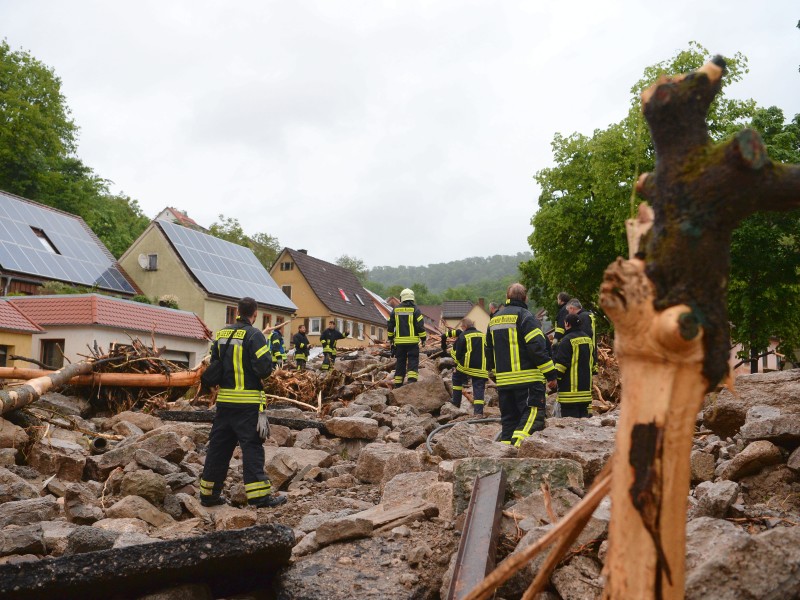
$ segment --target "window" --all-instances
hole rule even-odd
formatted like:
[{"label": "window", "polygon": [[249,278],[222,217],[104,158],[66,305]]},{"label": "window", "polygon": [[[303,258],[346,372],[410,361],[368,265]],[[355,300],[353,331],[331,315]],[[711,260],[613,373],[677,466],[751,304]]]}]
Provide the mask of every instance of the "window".
[{"label": "window", "polygon": [[32,231],[37,237],[44,248],[49,252],[55,254],[61,254],[48,237],[42,229],[35,227],[31,227]]},{"label": "window", "polygon": [[0,367],[7,367],[8,355],[12,353],[9,346],[4,345],[0,345]]},{"label": "window", "polygon": [[376,334],[376,329],[374,325],[372,325],[370,334],[373,338]]},{"label": "window", "polygon": [[344,320],[340,318],[337,318],[336,323],[336,327],[338,331],[343,332],[344,328]]},{"label": "window", "polygon": [[281,289],[284,294],[290,299],[291,299],[292,295],[292,286],[290,285],[283,285]]},{"label": "window", "polygon": [[262,329],[264,329],[270,326],[271,324],[271,315],[266,313],[263,314],[262,323]]},{"label": "window", "polygon": [[158,269],[158,254],[147,254],[148,262],[148,271],[154,271]]},{"label": "window", "polygon": [[280,316],[276,316],[276,326],[281,324],[284,322],[284,318]]},{"label": "window", "polygon": [[283,271],[288,271],[293,270],[294,266],[294,263],[290,262],[281,262],[280,265],[280,270]]},{"label": "window", "polygon": [[238,311],[238,308],[235,306],[226,306],[226,317],[225,321],[227,325],[235,322]]},{"label": "window", "polygon": [[321,331],[320,327],[321,325],[321,318],[311,318],[309,321],[309,329],[308,334],[319,335]]},{"label": "window", "polygon": [[365,305],[363,300],[361,298],[357,292],[355,295],[360,304],[363,306]]},{"label": "window", "polygon": [[346,323],[346,332],[344,331],[342,332],[352,336],[354,332],[353,321],[349,319]]},{"label": "window", "polygon": [[339,288],[338,290],[343,300],[348,303],[350,302],[350,299],[349,298],[342,288]]},{"label": "window", "polygon": [[64,348],[64,339],[45,339],[41,341],[41,362],[56,369],[62,368],[64,364],[63,350]]},{"label": "window", "polygon": [[378,329],[378,341],[383,341],[383,337],[384,331],[383,329]]},{"label": "window", "polygon": [[357,324],[358,332],[358,339],[363,341],[364,337],[364,325],[363,323],[359,323]]}]

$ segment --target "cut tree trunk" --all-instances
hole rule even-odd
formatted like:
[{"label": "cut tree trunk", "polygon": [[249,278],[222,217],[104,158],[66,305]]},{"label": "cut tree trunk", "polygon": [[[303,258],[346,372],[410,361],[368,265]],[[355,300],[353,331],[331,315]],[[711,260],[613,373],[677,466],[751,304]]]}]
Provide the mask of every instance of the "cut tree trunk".
[{"label": "cut tree trunk", "polygon": [[[198,383],[202,371],[197,370],[181,371],[168,375],[157,373],[89,373],[85,371],[72,377],[68,380],[59,383],[59,385],[88,386],[102,386],[152,388],[190,387]],[[62,371],[52,371],[11,367],[0,367],[0,379],[36,380],[53,375]],[[29,381],[29,385],[33,382]]]},{"label": "cut tree trunk", "polygon": [[[605,566],[605,599],[683,599],[685,575],[685,518],[690,479],[690,457],[696,415],[707,391],[712,390],[728,375],[729,334],[726,300],[731,234],[740,221],[757,210],[788,210],[800,205],[800,166],[772,163],[757,132],[745,129],[723,144],[713,145],[704,119],[720,85],[725,63],[719,56],[694,73],[669,79],[665,77],[642,94],[643,108],[656,150],[656,171],[640,177],[636,190],[653,204],[653,227],[642,236],[643,248],[631,248],[632,260],[619,259],[607,269],[600,295],[601,305],[615,325],[615,348],[622,376],[621,418],[618,424],[611,491],[612,503],[608,553]],[[647,219],[646,211],[640,211],[640,221]]]},{"label": "cut tree trunk", "polygon": [[30,380],[25,384],[12,390],[0,390],[0,415],[21,408],[37,400],[42,394],[66,384],[74,377],[91,372],[93,365],[92,361],[82,361],[67,366],[56,372],[39,371],[43,374]]}]

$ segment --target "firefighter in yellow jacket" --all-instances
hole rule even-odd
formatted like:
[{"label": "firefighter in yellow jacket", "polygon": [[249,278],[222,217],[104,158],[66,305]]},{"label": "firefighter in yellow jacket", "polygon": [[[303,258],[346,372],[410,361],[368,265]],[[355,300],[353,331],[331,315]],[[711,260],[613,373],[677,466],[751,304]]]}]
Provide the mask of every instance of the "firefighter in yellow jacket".
[{"label": "firefighter in yellow jacket", "polygon": [[456,363],[456,368],[453,373],[452,380],[453,395],[451,401],[455,406],[460,407],[462,399],[463,386],[472,378],[473,402],[473,412],[475,416],[483,416],[485,385],[488,377],[487,364],[484,348],[485,344],[485,334],[476,329],[474,323],[471,319],[465,318],[461,321],[461,332],[458,336],[450,353]]},{"label": "firefighter in yellow jacket", "polygon": [[272,370],[270,348],[263,333],[253,325],[256,318],[257,304],[253,298],[246,297],[238,302],[238,316],[236,322],[219,331],[211,349],[211,363],[222,361],[222,379],[217,397],[216,412],[209,437],[208,450],[200,483],[200,501],[203,506],[213,506],[226,503],[221,496],[230,461],[237,443],[241,448],[243,467],[243,478],[248,504],[257,508],[277,506],[286,502],[286,497],[273,495],[270,481],[264,471],[265,454],[257,426],[263,391],[261,379],[268,377]]},{"label": "firefighter in yellow jacket", "polygon": [[526,288],[518,283],[513,283],[507,290],[507,304],[490,319],[486,342],[486,352],[489,368],[495,371],[502,425],[501,442],[517,446],[533,432],[545,428],[545,380],[555,382],[557,374],[547,349],[546,341],[539,321],[527,308]]},{"label": "firefighter in yellow jacket", "polygon": [[424,327],[424,319],[421,312],[414,304],[415,296],[413,290],[406,288],[400,294],[401,304],[394,308],[388,319],[387,328],[387,335],[391,345],[393,354],[396,358],[396,363],[394,381],[394,388],[402,387],[407,374],[409,383],[417,382],[418,377],[420,342],[424,344],[427,334]]},{"label": "firefighter in yellow jacket", "polygon": [[565,334],[556,348],[553,361],[558,374],[558,400],[561,410],[561,416],[581,418],[589,416],[589,408],[592,398],[593,345],[590,337],[583,331],[580,318],[575,314],[568,314],[565,318]]}]

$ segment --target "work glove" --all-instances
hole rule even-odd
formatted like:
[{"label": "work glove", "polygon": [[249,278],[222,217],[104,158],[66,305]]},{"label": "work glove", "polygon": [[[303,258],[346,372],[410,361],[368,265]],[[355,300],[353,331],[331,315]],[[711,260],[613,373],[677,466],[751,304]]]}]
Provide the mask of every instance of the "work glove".
[{"label": "work glove", "polygon": [[392,341],[392,343],[390,343],[390,355],[391,357],[395,357],[396,351],[395,345]]},{"label": "work glove", "polygon": [[270,434],[270,428],[265,407],[266,409],[266,397],[264,392],[262,390],[261,397],[262,402],[261,403],[257,423],[257,431],[262,442],[269,438]]}]

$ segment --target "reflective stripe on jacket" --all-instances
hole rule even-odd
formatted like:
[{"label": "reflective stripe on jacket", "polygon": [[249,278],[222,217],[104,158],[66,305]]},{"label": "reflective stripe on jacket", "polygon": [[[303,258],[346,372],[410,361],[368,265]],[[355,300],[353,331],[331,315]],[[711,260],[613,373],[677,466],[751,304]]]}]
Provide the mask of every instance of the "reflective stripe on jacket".
[{"label": "reflective stripe on jacket", "polygon": [[424,317],[418,308],[410,301],[405,301],[393,309],[389,317],[387,325],[387,336],[391,342],[397,345],[415,345],[426,338],[427,334],[424,327]]},{"label": "reflective stripe on jacket", "polygon": [[238,319],[235,324],[229,325],[217,332],[216,339],[211,348],[211,362],[220,361],[220,351],[224,354],[222,380],[216,402],[247,403],[260,403],[262,389],[261,379],[268,377],[272,370],[272,361],[268,344],[263,333],[243,319]]},{"label": "reflective stripe on jacket", "polygon": [[336,344],[338,340],[346,338],[344,334],[334,328],[329,327],[323,331],[320,337],[320,340],[323,351],[323,353],[335,356],[337,355]]},{"label": "reflective stripe on jacket", "polygon": [[458,371],[470,376],[480,378],[488,378],[487,364],[485,352],[485,335],[473,327],[467,329],[457,338],[452,351],[452,355],[456,362],[456,367]]},{"label": "reflective stripe on jacket", "polygon": [[593,347],[591,339],[579,328],[568,330],[556,349],[554,358],[555,368],[558,372],[558,401],[563,403],[578,402],[592,402],[592,376],[593,358],[592,353]]},{"label": "reflective stripe on jacket", "polygon": [[309,346],[309,341],[306,335],[300,332],[296,332],[292,339],[295,349],[295,360],[306,360],[308,356]]}]

